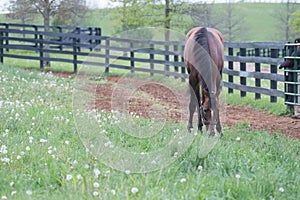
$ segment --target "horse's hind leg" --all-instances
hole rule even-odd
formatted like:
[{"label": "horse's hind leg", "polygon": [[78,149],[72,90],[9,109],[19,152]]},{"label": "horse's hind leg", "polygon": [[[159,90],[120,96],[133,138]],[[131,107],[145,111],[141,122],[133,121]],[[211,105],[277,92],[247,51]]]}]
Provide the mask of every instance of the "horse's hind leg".
[{"label": "horse's hind leg", "polygon": [[192,77],[191,76],[189,81],[190,85],[190,99],[189,110],[190,112],[188,126],[188,128],[190,131],[192,127],[193,129],[192,123],[193,119],[193,115],[197,107],[198,113],[198,130],[202,132],[202,126],[203,126],[201,117],[200,106],[200,99],[199,82],[198,83],[197,79],[192,79]]},{"label": "horse's hind leg", "polygon": [[190,132],[193,127],[192,123],[193,119],[193,115],[196,109],[196,104],[194,96],[191,94],[189,106],[189,118],[188,125],[188,129]]}]

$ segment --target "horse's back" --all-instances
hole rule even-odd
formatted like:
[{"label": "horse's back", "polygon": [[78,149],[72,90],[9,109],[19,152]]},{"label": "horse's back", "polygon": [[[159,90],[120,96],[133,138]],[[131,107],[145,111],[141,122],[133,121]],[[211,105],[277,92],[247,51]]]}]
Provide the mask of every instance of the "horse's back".
[{"label": "horse's back", "polygon": [[[209,48],[211,57],[215,64],[221,72],[224,62],[224,40],[221,32],[214,28],[206,28],[208,33]],[[196,41],[195,37],[197,37],[197,33],[199,33],[204,27],[197,27],[193,28],[187,33],[186,38],[186,48],[189,48],[190,44],[195,42]],[[188,57],[188,55],[185,55],[185,57]],[[188,53],[187,51],[185,54]]]}]

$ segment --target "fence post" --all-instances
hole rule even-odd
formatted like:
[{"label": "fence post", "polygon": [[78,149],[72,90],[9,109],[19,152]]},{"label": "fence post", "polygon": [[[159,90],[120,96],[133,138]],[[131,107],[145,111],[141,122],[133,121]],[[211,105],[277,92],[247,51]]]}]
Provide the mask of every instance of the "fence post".
[{"label": "fence post", "polygon": [[[102,35],[101,31],[102,33],[101,28],[95,28],[96,34],[96,36],[101,36]],[[96,44],[98,45],[101,44],[101,40],[99,39],[100,40],[96,40]]]},{"label": "fence post", "polygon": [[[181,67],[181,73],[182,75],[186,74],[186,68],[185,64],[183,65],[185,66]],[[181,59],[182,63],[185,63],[184,58],[182,54]],[[183,83],[184,81],[185,83],[185,79],[183,75],[181,79]],[[182,52],[184,52],[184,45],[182,45]]]},{"label": "fence post", "polygon": [[[278,58],[278,49],[271,49],[271,58]],[[277,89],[277,81],[273,80],[269,81],[271,82],[271,89]],[[271,73],[277,74],[277,65],[271,65]],[[277,102],[277,97],[275,96],[271,96],[270,99],[271,102]]]},{"label": "fence post", "polygon": [[[229,70],[233,70],[234,68],[234,63],[233,61],[229,61],[228,64],[228,66]],[[233,48],[228,48],[228,54],[229,56],[233,56],[234,55],[233,52]],[[228,75],[228,81],[229,83],[233,83],[234,81],[233,77],[232,75]],[[229,87],[228,88],[228,93],[233,93],[233,89]]]},{"label": "fence post", "polygon": [[[91,39],[89,39],[89,43],[90,47],[89,50],[91,51],[94,49],[92,48],[93,40]],[[89,31],[89,35],[92,36],[93,34],[93,28],[91,27],[88,28]],[[96,31],[96,30],[95,29],[95,31]],[[95,34],[96,34],[96,33],[95,32]],[[96,42],[95,43],[96,45]]]},{"label": "fence post", "polygon": [[[35,43],[34,47],[37,48],[38,48],[38,41],[37,43],[38,37],[38,27],[35,25],[33,25],[34,30],[35,34],[34,32],[34,38],[36,42]],[[36,50],[36,52],[37,52],[37,51]]]},{"label": "fence post", "polygon": [[44,60],[43,51],[43,36],[41,33],[39,36],[39,52],[40,56],[39,54],[40,58],[40,69],[44,69],[44,62],[43,58]]},{"label": "fence post", "polygon": [[168,73],[166,73],[170,71],[169,66],[170,68],[169,64],[167,64],[169,61],[169,44],[165,43],[165,67],[166,77],[169,77]]},{"label": "fence post", "polygon": [[130,60],[131,74],[135,73],[134,72],[134,66],[135,68],[134,61],[134,46],[133,42],[130,42]]},{"label": "fence post", "polygon": [[[60,43],[59,48],[61,52],[63,49],[63,45],[61,44],[63,41],[63,39],[61,35],[59,38]],[[60,35],[62,32],[62,27],[61,26],[57,26],[57,30],[58,28]]]},{"label": "fence post", "polygon": [[155,74],[153,73],[154,67],[154,61],[153,63],[154,59],[154,53],[153,55],[154,48],[154,44],[152,43],[150,43],[150,56],[149,54],[150,62],[150,76],[153,76]]},{"label": "fence post", "polygon": [[110,43],[110,38],[106,38],[105,54],[105,73],[109,73],[109,57],[110,55],[109,56],[110,51],[109,53]]},{"label": "fence post", "polygon": [[4,59],[3,61],[4,54],[3,56],[4,51],[3,50],[3,43],[4,45],[3,41],[4,43],[3,38],[3,33],[1,30],[0,35],[0,63],[3,63]]},{"label": "fence post", "polygon": [[75,36],[73,39],[73,59],[74,71],[76,74],[77,70],[77,39]]},{"label": "fence post", "polygon": [[76,32],[78,35],[77,43],[79,44],[77,48],[78,48],[78,52],[80,52],[81,51],[80,46],[81,40],[80,42],[80,37],[81,31],[80,27],[76,27]]},{"label": "fence post", "polygon": [[9,34],[9,24],[6,23],[5,26],[6,31],[5,34],[6,40],[5,41],[6,47],[6,51],[9,52],[9,47],[8,49],[9,43],[9,38],[8,40]]},{"label": "fence post", "polygon": [[[175,64],[174,71],[178,73],[178,68],[177,63],[179,59],[178,58],[178,45],[176,44],[174,44],[174,54],[175,52],[174,57],[174,62]],[[179,77],[176,75],[174,75],[175,79],[176,79]]]},{"label": "fence post", "polygon": [[[247,86],[246,85],[246,81],[247,83],[246,77],[240,77],[240,81],[241,85]],[[240,71],[246,71],[246,63],[242,62],[240,64]],[[246,56],[246,48],[240,48],[240,56]],[[246,92],[244,91],[240,91],[240,95],[241,97],[245,97],[246,96]]]},{"label": "fence post", "polygon": [[[255,72],[261,72],[261,64],[259,63],[255,63]],[[255,79],[255,87],[256,87],[260,88],[261,86],[261,79]],[[260,50],[259,48],[255,48],[255,57],[259,57],[260,55]],[[261,99],[261,94],[259,93],[255,93],[255,99]]]}]

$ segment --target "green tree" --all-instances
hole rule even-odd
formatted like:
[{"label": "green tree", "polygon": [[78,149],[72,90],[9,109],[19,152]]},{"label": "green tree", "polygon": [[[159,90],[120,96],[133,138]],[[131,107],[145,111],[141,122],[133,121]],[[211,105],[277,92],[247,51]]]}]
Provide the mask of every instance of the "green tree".
[{"label": "green tree", "polygon": [[214,17],[213,10],[213,4],[207,4],[205,1],[204,3],[200,2],[201,3],[195,3],[190,5],[188,9],[189,16],[191,17],[193,24],[193,26],[210,27],[215,27],[217,26],[216,21]]},{"label": "green tree", "polygon": [[291,21],[291,27],[292,31],[296,34],[294,35],[297,35],[297,37],[300,37],[300,11],[296,11],[298,12],[294,12],[292,15],[290,23]]},{"label": "green tree", "polygon": [[285,4],[281,10],[277,10],[275,16],[278,20],[278,30],[282,30],[283,31],[279,31],[279,37],[285,40],[285,41],[289,41],[294,40],[294,37],[296,37],[295,33],[293,33],[293,15],[299,8],[299,3],[295,3],[297,2],[294,0],[288,0]]},{"label": "green tree", "polygon": [[[217,26],[220,30],[224,36],[225,40],[231,42],[237,40],[242,40],[247,39],[247,33],[249,29],[246,25],[245,21],[245,17],[239,14],[239,16],[236,11],[238,9],[237,4],[229,3],[225,3],[223,9],[218,17],[218,22],[219,22]],[[246,37],[244,38],[238,38],[238,36],[242,37]],[[244,34],[239,34],[242,32]]]},{"label": "green tree", "polygon": [[36,11],[32,5],[25,2],[28,0],[10,0],[8,10],[9,8],[10,14],[7,16],[10,18],[18,20],[18,19],[22,21],[20,22],[23,24],[29,23],[27,22],[33,21]]},{"label": "green tree", "polygon": [[118,31],[122,31],[123,32],[140,27],[144,26],[145,22],[145,18],[144,16],[146,8],[146,1],[142,0],[111,0],[112,3],[117,3],[120,5],[113,11],[115,11],[114,16],[116,18],[117,26]]}]

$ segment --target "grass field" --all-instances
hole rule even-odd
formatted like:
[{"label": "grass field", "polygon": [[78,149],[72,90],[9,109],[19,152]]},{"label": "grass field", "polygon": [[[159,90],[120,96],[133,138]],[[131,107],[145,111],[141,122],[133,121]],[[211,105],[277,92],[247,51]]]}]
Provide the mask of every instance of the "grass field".
[{"label": "grass field", "polygon": [[[0,65],[0,177],[0,195],[2,199],[176,199],[299,199],[300,177],[300,144],[298,140],[291,139],[279,134],[271,134],[260,131],[249,131],[247,123],[241,123],[232,128],[225,127],[224,137],[214,139],[199,135],[193,136],[192,142],[184,152],[176,156],[176,149],[172,149],[172,154],[166,154],[164,159],[172,161],[166,164],[161,161],[155,171],[144,173],[135,173],[136,168],[132,165],[124,170],[108,167],[108,163],[95,150],[100,141],[95,138],[93,145],[85,146],[81,134],[76,127],[78,123],[74,120],[79,113],[72,108],[73,97],[74,78],[60,78],[48,73],[25,70],[5,65]],[[152,137],[146,138],[131,136],[115,123],[115,113],[107,112],[100,112],[97,116],[99,133],[104,134],[111,140],[104,145],[112,149],[104,152],[110,160],[117,162],[119,167],[123,166],[112,152],[117,147],[138,155],[164,150],[169,141],[177,140],[176,135],[184,134],[182,127],[178,124],[166,123],[163,128]],[[149,125],[149,120],[133,117],[140,124]],[[143,162],[138,164],[143,167]]]}]

